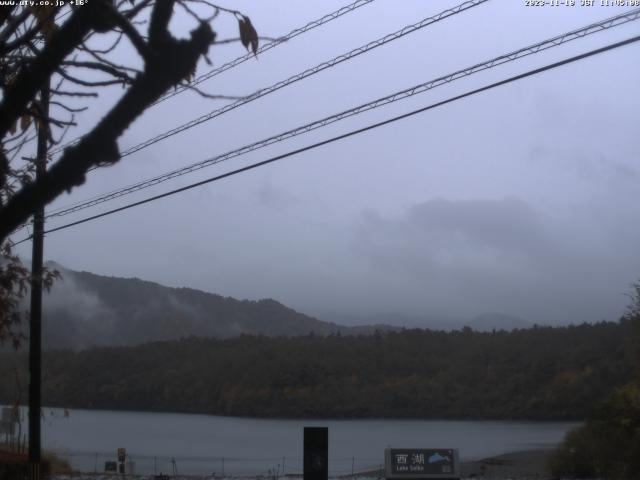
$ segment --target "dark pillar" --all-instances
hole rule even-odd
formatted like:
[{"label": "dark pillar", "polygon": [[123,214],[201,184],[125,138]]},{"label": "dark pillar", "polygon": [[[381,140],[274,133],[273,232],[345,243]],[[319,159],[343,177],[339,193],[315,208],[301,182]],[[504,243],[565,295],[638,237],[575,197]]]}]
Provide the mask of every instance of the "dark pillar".
[{"label": "dark pillar", "polygon": [[328,427],[304,427],[304,451],[303,480],[328,480]]}]

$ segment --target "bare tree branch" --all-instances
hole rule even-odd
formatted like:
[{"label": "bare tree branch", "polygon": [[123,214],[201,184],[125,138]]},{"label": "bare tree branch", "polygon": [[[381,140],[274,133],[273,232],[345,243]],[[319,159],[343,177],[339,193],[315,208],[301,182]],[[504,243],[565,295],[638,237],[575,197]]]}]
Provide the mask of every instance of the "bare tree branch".
[{"label": "bare tree branch", "polygon": [[118,80],[91,81],[80,79],[68,73],[61,68],[55,71],[64,78],[73,83],[79,85],[87,87],[101,87],[115,85],[120,85],[124,83],[130,83],[134,80],[132,78],[125,74],[125,78],[122,78]]},{"label": "bare tree branch", "polygon": [[30,13],[28,9],[24,9],[18,16],[11,18],[7,26],[0,33],[0,44],[5,44],[8,39],[9,39],[24,22]]},{"label": "bare tree branch", "polygon": [[88,108],[89,107],[73,108],[68,106],[60,102],[51,100],[53,101],[50,101],[50,105],[54,105],[59,107],[71,113],[79,113],[87,110]]},{"label": "bare tree branch", "polygon": [[157,48],[161,46],[170,39],[170,35],[168,31],[168,25],[172,15],[175,0],[164,0],[166,1],[156,3],[151,15],[151,20],[149,30],[149,42],[152,48]]},{"label": "bare tree branch", "polygon": [[184,83],[184,82],[180,84],[183,88],[191,90],[198,94],[200,96],[204,98],[216,100],[230,100],[234,101],[243,99],[249,96],[234,96],[228,95],[210,94],[203,91],[190,83]]},{"label": "bare tree branch", "polygon": [[103,50],[91,48],[91,49],[86,47],[86,41],[81,44],[78,48],[88,53],[103,54],[105,55],[111,53],[119,44],[124,34],[121,30],[118,34],[116,39],[110,46]]},{"label": "bare tree branch", "polygon": [[35,58],[33,62],[18,73],[14,82],[6,88],[4,96],[0,105],[0,138],[4,138],[16,117],[16,112],[23,112],[26,106],[46,80],[57,69],[64,58],[72,52],[90,30],[100,9],[94,6],[105,0],[98,0],[75,10],[71,17],[59,31],[54,34],[39,56]]},{"label": "bare tree branch", "polygon": [[115,23],[129,39],[138,52],[145,61],[149,61],[153,55],[153,51],[149,47],[139,33],[133,26],[126,17],[117,12],[115,8],[111,7]]},{"label": "bare tree branch", "polygon": [[[117,67],[98,62],[80,61],[71,60],[62,62],[62,66],[68,66],[102,71],[112,76],[120,79],[127,82],[131,82],[133,78],[123,71]],[[59,73],[64,70],[62,68],[58,70],[58,74]],[[135,73],[139,73],[137,70]]]},{"label": "bare tree branch", "polygon": [[56,95],[64,96],[79,97],[98,97],[99,95],[98,93],[94,92],[71,91],[68,91],[56,89],[53,89],[50,91]]},{"label": "bare tree branch", "polygon": [[9,199],[6,205],[0,212],[0,241],[4,240],[12,231],[27,219],[39,204],[48,203],[62,193],[84,183],[86,173],[91,167],[111,164],[118,161],[120,157],[116,141],[126,128],[151,104],[170,88],[176,85],[194,70],[199,58],[206,53],[215,39],[215,35],[208,24],[202,23],[192,32],[189,40],[178,40],[172,37],[168,30],[168,24],[174,2],[168,0],[156,3],[152,12],[149,36],[151,47],[157,50],[158,54],[145,64],[145,70],[134,81],[125,94],[107,115],[77,145],[67,148],[61,158],[36,182],[26,186]]}]

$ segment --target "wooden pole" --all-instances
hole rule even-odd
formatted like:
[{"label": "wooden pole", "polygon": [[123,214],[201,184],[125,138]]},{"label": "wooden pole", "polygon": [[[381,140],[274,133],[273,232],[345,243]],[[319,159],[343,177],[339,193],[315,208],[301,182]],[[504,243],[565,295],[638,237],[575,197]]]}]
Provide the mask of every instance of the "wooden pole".
[{"label": "wooden pole", "polygon": [[[41,329],[42,299],[42,278],[44,235],[44,206],[34,212],[33,223],[32,268],[30,312],[29,365],[30,378],[29,389],[29,451],[28,455],[30,480],[40,480],[41,448]],[[48,79],[40,91],[40,119],[36,121],[37,131],[36,181],[43,176],[46,169],[48,142],[47,130],[48,126],[50,86]]]}]

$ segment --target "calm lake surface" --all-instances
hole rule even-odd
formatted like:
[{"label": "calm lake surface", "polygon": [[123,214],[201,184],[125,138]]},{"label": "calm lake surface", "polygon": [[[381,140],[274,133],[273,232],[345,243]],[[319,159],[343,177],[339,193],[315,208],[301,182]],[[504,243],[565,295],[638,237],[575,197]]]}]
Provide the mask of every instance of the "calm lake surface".
[{"label": "calm lake surface", "polygon": [[85,471],[103,471],[105,461],[116,460],[116,449],[123,446],[135,466],[136,473],[172,473],[174,465],[179,473],[241,475],[269,474],[269,470],[280,474],[302,472],[302,435],[304,426],[328,426],[330,473],[336,475],[380,467],[386,447],[428,447],[458,448],[462,460],[476,459],[512,451],[555,446],[575,423],[559,422],[392,420],[291,420],[254,419],[185,414],[79,410],[70,410],[67,417],[61,409],[44,409],[43,430],[43,447],[65,456],[75,468]]}]

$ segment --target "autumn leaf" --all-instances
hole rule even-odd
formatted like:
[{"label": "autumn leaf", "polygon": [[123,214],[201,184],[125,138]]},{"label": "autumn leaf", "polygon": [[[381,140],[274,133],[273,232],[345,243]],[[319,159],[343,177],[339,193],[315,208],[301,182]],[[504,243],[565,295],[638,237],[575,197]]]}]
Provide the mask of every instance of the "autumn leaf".
[{"label": "autumn leaf", "polygon": [[23,115],[20,119],[20,125],[21,131],[24,131],[30,126],[31,122],[31,117],[27,115]]},{"label": "autumn leaf", "polygon": [[248,51],[250,46],[252,51],[257,57],[257,51],[259,43],[258,35],[250,20],[248,16],[244,16],[239,19],[239,23],[240,39],[243,45]]},{"label": "autumn leaf", "polygon": [[40,29],[46,38],[50,38],[51,34],[52,34],[56,27],[55,22],[55,6],[51,5],[46,6],[34,6],[30,7],[31,13],[35,16],[38,21]]},{"label": "autumn leaf", "polygon": [[46,6],[33,6],[29,7],[31,12],[37,19],[41,23],[46,21],[52,17],[54,12],[55,8],[54,6]]},{"label": "autumn leaf", "polygon": [[250,42],[247,37],[247,33],[246,23],[243,17],[238,20],[239,24],[240,38],[241,42],[245,48],[249,49],[249,44]]}]

